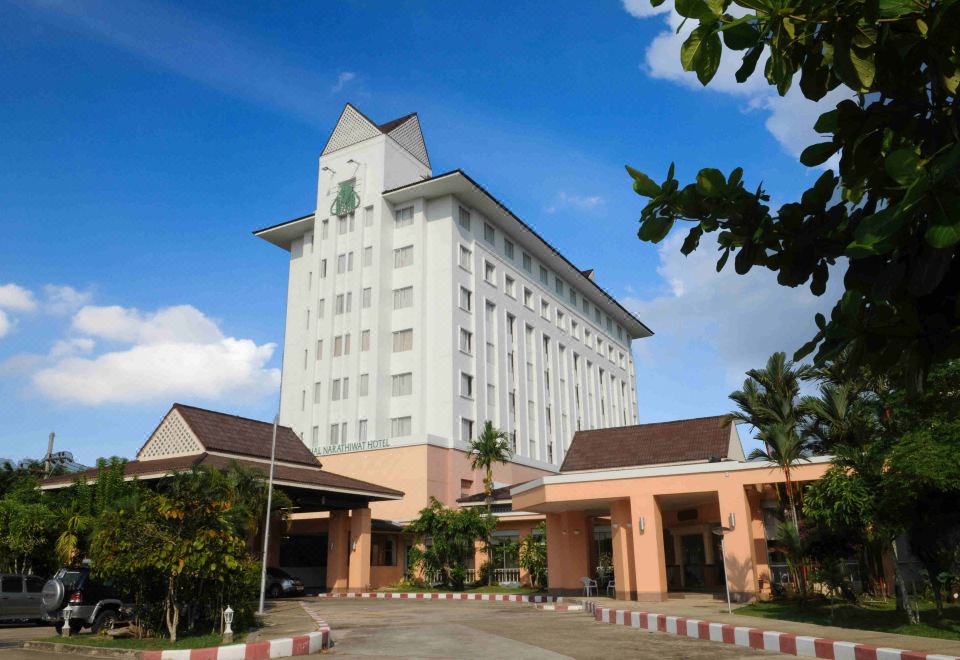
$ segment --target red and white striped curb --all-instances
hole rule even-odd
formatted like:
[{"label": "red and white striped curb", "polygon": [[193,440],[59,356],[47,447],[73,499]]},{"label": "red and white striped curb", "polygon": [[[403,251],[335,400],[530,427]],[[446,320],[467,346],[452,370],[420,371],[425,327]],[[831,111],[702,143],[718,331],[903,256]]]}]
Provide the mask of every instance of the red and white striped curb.
[{"label": "red and white striped curb", "polygon": [[335,599],[340,598],[393,599],[426,600],[457,600],[511,602],[540,603],[550,603],[562,601],[562,597],[557,597],[545,595],[449,592],[439,593],[405,592],[329,592],[317,594],[317,598]]},{"label": "red and white striped curb", "polygon": [[155,651],[143,651],[140,655],[140,660],[262,660],[314,654],[332,647],[333,644],[329,625],[321,618],[316,610],[305,603],[299,602],[306,612],[315,621],[317,631],[286,638],[258,641],[241,644],[195,649]]},{"label": "red and white striped curb", "polygon": [[553,603],[547,603],[543,604],[537,604],[535,607],[539,610],[561,612],[579,612],[584,611],[584,606],[577,604]]},{"label": "red and white striped curb", "polygon": [[792,655],[838,660],[958,660],[957,656],[912,651],[784,633],[660,614],[609,608],[586,601],[587,610],[593,612],[596,620],[606,623],[677,635]]}]

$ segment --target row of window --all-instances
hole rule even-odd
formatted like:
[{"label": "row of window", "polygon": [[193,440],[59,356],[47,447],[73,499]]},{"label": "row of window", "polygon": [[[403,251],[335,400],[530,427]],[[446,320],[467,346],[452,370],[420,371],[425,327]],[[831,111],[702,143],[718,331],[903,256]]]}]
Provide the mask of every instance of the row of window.
[{"label": "row of window", "polygon": [[[334,446],[351,442],[347,422],[334,422],[329,425],[328,444]],[[409,415],[391,418],[390,438],[401,438],[410,436],[412,432],[412,419]],[[357,423],[356,436],[353,441],[364,442],[368,439],[368,419],[359,419]],[[312,426],[312,444],[315,450],[320,447],[320,426]]]},{"label": "row of window", "polygon": [[[615,332],[620,341],[624,341],[625,335],[624,329],[609,317],[604,315],[599,307],[591,305],[587,297],[579,295],[573,286],[567,286],[560,277],[553,275],[554,289],[558,297],[564,297],[568,292],[570,304],[575,308],[580,304],[584,315],[589,318],[592,308],[594,321],[599,327],[605,321],[607,331],[612,337]],[[466,208],[459,207],[458,222],[465,231],[471,232],[471,214]],[[496,246],[496,232],[493,226],[484,221],[483,226],[483,239],[492,246]],[[460,265],[472,271],[471,250],[461,245],[459,261]],[[503,253],[510,261],[514,260],[515,249],[513,243],[504,235],[503,240]],[[522,250],[522,268],[534,276],[533,256]],[[542,285],[549,286],[550,272],[544,264],[538,264],[537,274]],[[484,275],[487,282],[495,283],[495,267],[486,261]]]}]

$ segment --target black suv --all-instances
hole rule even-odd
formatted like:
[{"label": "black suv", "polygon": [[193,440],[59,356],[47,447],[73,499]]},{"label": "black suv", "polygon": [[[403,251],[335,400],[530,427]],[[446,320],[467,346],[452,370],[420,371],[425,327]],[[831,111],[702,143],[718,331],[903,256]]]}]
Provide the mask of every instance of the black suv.
[{"label": "black suv", "polygon": [[[53,623],[59,635],[64,625],[69,624],[72,633],[78,632],[85,627],[90,627],[93,632],[110,629],[117,621],[125,619],[129,612],[129,607],[124,604],[120,594],[108,584],[98,582],[91,577],[89,568],[85,566],[78,568],[62,568],[44,585],[41,596],[43,621]],[[64,621],[64,610],[69,605],[71,609],[69,622]]]}]

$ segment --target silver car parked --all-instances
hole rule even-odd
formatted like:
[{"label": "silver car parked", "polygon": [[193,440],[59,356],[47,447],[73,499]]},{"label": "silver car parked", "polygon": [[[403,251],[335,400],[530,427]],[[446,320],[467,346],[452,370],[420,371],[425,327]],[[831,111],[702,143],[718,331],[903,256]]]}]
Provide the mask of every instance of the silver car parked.
[{"label": "silver car parked", "polygon": [[0,574],[0,621],[6,622],[13,621],[42,621],[41,597],[45,579],[31,575]]}]

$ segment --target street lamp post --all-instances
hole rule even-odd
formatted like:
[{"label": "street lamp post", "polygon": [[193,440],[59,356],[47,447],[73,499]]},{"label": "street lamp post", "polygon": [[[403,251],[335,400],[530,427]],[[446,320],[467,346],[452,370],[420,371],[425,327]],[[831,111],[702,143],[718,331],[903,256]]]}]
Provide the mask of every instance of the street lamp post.
[{"label": "street lamp post", "polygon": [[276,445],[279,415],[275,415],[273,423],[271,455],[268,485],[268,495],[265,516],[263,540],[263,545],[261,573],[261,578],[258,614],[263,615],[265,603],[266,578],[267,570],[267,559],[269,536],[270,517],[272,505],[272,494],[274,475]]},{"label": "street lamp post", "polygon": [[728,608],[728,613],[732,614],[732,610],[729,583],[727,571],[725,547],[725,535],[732,531],[732,528],[722,527],[711,529],[712,533],[721,537],[721,552],[724,571],[724,580],[726,591],[726,596]]}]

